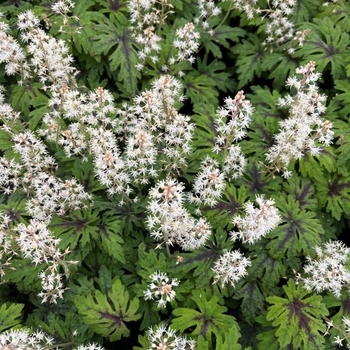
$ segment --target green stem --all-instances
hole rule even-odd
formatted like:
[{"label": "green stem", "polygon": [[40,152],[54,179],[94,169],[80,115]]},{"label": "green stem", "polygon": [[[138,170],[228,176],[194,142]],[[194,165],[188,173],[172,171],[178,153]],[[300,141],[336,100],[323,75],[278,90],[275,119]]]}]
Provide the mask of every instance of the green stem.
[{"label": "green stem", "polygon": [[232,1],[231,1],[227,12],[226,13],[224,17],[217,27],[214,29],[216,30],[222,26],[228,17],[233,8],[232,3]]},{"label": "green stem", "polygon": [[67,343],[55,344],[47,346],[46,346],[43,348],[44,350],[55,349],[59,347],[63,347],[75,344],[72,342],[65,342]]}]

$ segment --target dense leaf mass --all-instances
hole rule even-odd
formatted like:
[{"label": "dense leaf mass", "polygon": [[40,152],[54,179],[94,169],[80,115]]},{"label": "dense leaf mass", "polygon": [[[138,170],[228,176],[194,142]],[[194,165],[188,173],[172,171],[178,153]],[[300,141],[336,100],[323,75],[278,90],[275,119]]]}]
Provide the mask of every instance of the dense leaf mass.
[{"label": "dense leaf mass", "polygon": [[0,3],[0,349],[135,350],[282,350],[350,349],[350,261],[349,257],[350,181],[350,15],[349,0],[316,1],[312,0],[7,0]]}]

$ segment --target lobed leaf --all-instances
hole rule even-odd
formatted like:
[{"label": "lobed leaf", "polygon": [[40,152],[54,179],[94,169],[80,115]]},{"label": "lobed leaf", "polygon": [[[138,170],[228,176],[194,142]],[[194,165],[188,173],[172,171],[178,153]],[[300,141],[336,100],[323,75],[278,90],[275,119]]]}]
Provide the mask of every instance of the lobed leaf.
[{"label": "lobed leaf", "polygon": [[1,305],[0,310],[0,332],[11,329],[13,327],[20,324],[21,323],[22,311],[24,307],[24,304],[18,304],[12,303],[8,306],[6,303]]},{"label": "lobed leaf", "polygon": [[140,304],[138,298],[130,299],[129,294],[118,278],[113,283],[111,292],[104,294],[97,290],[92,294],[87,295],[86,297],[78,295],[75,297],[74,302],[85,323],[89,325],[94,332],[110,339],[110,341],[114,341],[130,335],[130,331],[125,323],[138,320],[142,315],[136,313]]}]

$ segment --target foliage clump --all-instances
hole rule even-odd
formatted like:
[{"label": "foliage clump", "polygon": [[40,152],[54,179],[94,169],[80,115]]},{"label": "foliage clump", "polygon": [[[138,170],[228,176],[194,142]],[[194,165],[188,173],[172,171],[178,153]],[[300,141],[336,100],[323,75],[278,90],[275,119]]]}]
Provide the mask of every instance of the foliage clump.
[{"label": "foliage clump", "polygon": [[350,289],[349,243],[346,236],[350,219],[349,84],[349,1],[340,0],[324,3],[309,0],[267,1],[94,0],[2,1],[0,14],[0,349],[127,349],[228,350],[330,349],[342,345],[350,347],[349,295]]}]

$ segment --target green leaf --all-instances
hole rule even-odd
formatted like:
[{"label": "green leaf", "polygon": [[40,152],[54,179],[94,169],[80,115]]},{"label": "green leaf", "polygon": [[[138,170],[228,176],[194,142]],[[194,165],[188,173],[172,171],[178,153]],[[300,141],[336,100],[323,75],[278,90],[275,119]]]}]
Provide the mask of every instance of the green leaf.
[{"label": "green leaf", "polygon": [[130,335],[130,331],[124,323],[138,320],[142,316],[136,313],[139,306],[139,300],[135,298],[131,300],[127,291],[119,279],[116,279],[112,286],[112,291],[106,294],[104,294],[97,290],[94,294],[87,295],[86,297],[77,295],[74,300],[76,306],[85,323],[89,325],[94,332],[108,338],[111,341],[115,341]]},{"label": "green leaf", "polygon": [[285,83],[288,77],[294,74],[295,70],[298,66],[298,60],[292,60],[289,55],[285,54],[278,53],[276,52],[264,57],[262,61],[261,68],[264,71],[270,72],[269,79],[273,79],[273,87],[276,89],[282,89],[285,85]]},{"label": "green leaf", "polygon": [[24,306],[24,304],[15,304],[13,303],[8,306],[6,303],[1,306],[0,311],[0,332],[7,330],[21,323],[22,310]]},{"label": "green leaf", "polygon": [[205,76],[208,78],[208,82],[211,86],[216,87],[220,90],[225,92],[232,89],[232,84],[230,83],[231,79],[229,79],[231,74],[227,72],[226,65],[222,62],[215,59],[208,63],[208,55],[205,55],[201,60],[201,57],[197,57],[196,61],[198,74],[201,76]]},{"label": "green leaf", "polygon": [[22,259],[16,257],[11,260],[11,269],[6,269],[6,281],[9,282],[14,283],[19,291],[24,294],[28,294],[30,292],[39,292],[41,288],[41,284],[38,276],[41,271],[45,268],[45,264],[39,265],[34,265],[30,259]]},{"label": "green leaf", "polygon": [[336,159],[335,155],[333,153],[333,148],[327,147],[321,152],[320,156],[316,157],[309,154],[304,155],[299,161],[299,169],[302,176],[317,179],[319,180],[325,177],[325,173],[331,173],[335,171]]},{"label": "green leaf", "polygon": [[69,248],[71,252],[71,257],[75,260],[81,261],[93,248],[91,242],[92,240],[97,241],[100,237],[100,215],[99,210],[88,209],[75,211],[71,213],[69,218],[57,217],[52,218],[49,228],[61,239],[60,246],[64,249]]},{"label": "green leaf", "polygon": [[248,38],[244,40],[242,44],[237,45],[231,50],[237,56],[236,63],[238,78],[238,83],[237,90],[243,87],[253,80],[254,77],[260,77],[261,73],[261,61],[267,53],[263,50],[262,40],[256,35],[249,34]]},{"label": "green leaf", "polygon": [[257,339],[260,341],[257,348],[260,350],[267,350],[265,349],[274,350],[281,350],[278,340],[275,335],[275,330],[271,330],[263,332],[262,332],[257,335]]},{"label": "green leaf", "polygon": [[232,226],[232,218],[238,211],[241,206],[249,199],[247,187],[243,185],[236,188],[232,183],[228,183],[225,188],[220,199],[214,207],[206,210],[206,214],[208,218],[214,227],[222,228],[226,228]]},{"label": "green leaf", "polygon": [[345,67],[345,61],[348,55],[349,35],[338,25],[327,16],[322,19],[315,18],[314,23],[307,23],[304,29],[311,29],[311,32],[307,36],[306,40],[303,46],[295,52],[295,56],[299,57],[303,57],[303,59],[308,61],[313,60],[316,62],[316,68],[318,72],[323,72],[329,63],[331,66],[331,72],[334,79],[346,78]]},{"label": "green leaf", "polygon": [[293,280],[289,279],[287,285],[283,287],[286,295],[284,298],[276,296],[267,297],[266,300],[270,305],[266,315],[266,320],[271,322],[271,324],[274,328],[274,335],[277,337],[280,348],[292,347],[293,349],[316,350],[323,348],[324,342],[324,334],[326,327],[322,318],[328,315],[328,311],[326,307],[322,302],[322,297],[315,295],[308,296],[308,292],[303,289],[301,285],[296,286]]},{"label": "green leaf", "polygon": [[341,176],[337,174],[330,176],[328,175],[319,180],[319,179],[315,182],[317,198],[321,207],[325,207],[327,212],[330,212],[336,220],[340,220],[343,214],[350,215],[350,175],[346,176]]},{"label": "green leaf", "polygon": [[315,196],[315,189],[313,184],[309,180],[304,178],[300,176],[293,175],[288,178],[286,182],[283,183],[283,188],[285,192],[292,195],[296,201],[298,201],[300,208],[310,210],[316,210],[318,207],[318,202]]},{"label": "green leaf", "polygon": [[[221,298],[216,294],[211,295],[211,294],[202,290],[193,290],[191,299],[197,304],[199,311],[186,308],[178,308],[173,311],[173,315],[178,316],[172,320],[172,327],[182,332],[191,327],[195,327],[191,334],[197,336],[201,335],[202,336],[211,343],[212,341],[212,336],[215,335],[216,339],[222,343],[227,341],[230,342],[235,343],[240,336],[239,328],[238,324],[233,316],[229,316],[224,314],[227,310],[227,308],[219,304]],[[242,348],[237,342],[232,349],[233,350]],[[231,332],[232,332],[228,334],[225,332]]]},{"label": "green leaf", "polygon": [[95,21],[98,22],[102,21],[104,19],[104,15],[97,11],[87,11],[95,4],[95,0],[87,0],[85,1],[77,1],[76,5],[74,9],[74,15],[79,18],[79,25],[81,26],[80,33],[73,34],[73,39],[74,47],[80,54],[82,53],[91,54],[91,50],[93,45],[93,39],[97,32],[94,29]]},{"label": "green leaf", "polygon": [[196,288],[208,287],[212,282],[213,272],[211,268],[214,262],[219,256],[219,252],[220,247],[215,247],[213,244],[210,249],[204,248],[198,249],[192,252],[180,254],[184,261],[174,267],[175,271],[179,271],[179,273],[183,274],[191,272]]},{"label": "green leaf", "polygon": [[[11,96],[11,105],[15,111],[20,111],[22,116],[24,116],[28,120],[30,116],[31,107],[36,108],[46,106],[48,101],[48,97],[41,92],[42,85],[38,83],[31,83],[33,84],[21,85],[16,86],[12,89]],[[36,124],[32,121],[33,126]],[[38,119],[38,116],[35,117]]]},{"label": "green leaf", "polygon": [[13,143],[11,139],[11,134],[2,129],[0,129],[0,150],[4,151],[9,150],[11,150],[14,144]]},{"label": "green leaf", "polygon": [[236,331],[238,330],[234,328],[230,328],[225,334],[224,339],[222,338],[218,338],[216,344],[216,349],[219,350],[239,350],[241,349],[241,345],[239,344],[238,340],[240,336],[239,332]]},{"label": "green leaf", "polygon": [[[214,125],[216,110],[215,112],[215,107],[211,104],[200,104],[200,105],[193,106],[196,114],[192,116],[192,120],[195,122],[196,126],[194,130],[192,151],[189,157],[190,164],[198,165],[198,160],[204,159],[206,155],[211,155],[215,140],[215,129]],[[198,167],[192,170],[198,173]]]},{"label": "green leaf", "polygon": [[[243,285],[237,284],[233,298],[238,300],[243,298],[240,308],[242,312],[244,318],[250,325],[254,324],[256,316],[260,314],[264,309],[265,298],[268,293],[264,292],[260,285],[257,281],[253,281],[249,282],[245,281]],[[251,276],[250,276],[248,271],[249,280]]]},{"label": "green leaf", "polygon": [[141,276],[143,279],[147,280],[151,274],[157,270],[162,271],[167,271],[168,262],[163,252],[157,253],[154,249],[150,249],[150,250],[146,252],[146,247],[143,242],[139,244],[138,253],[138,259],[136,269],[137,274]]},{"label": "green leaf", "polygon": [[118,261],[125,263],[125,259],[123,246],[124,240],[120,237],[121,229],[121,225],[119,220],[114,216],[109,216],[105,215],[101,217],[101,222],[99,226],[100,232],[100,236],[99,234],[101,245],[103,250]]},{"label": "green leaf", "polygon": [[[97,33],[93,38],[92,55],[100,55],[102,54],[107,55],[110,63],[110,69],[113,74],[114,70],[118,79],[117,83],[122,83],[124,88],[129,94],[134,95],[137,90],[137,79],[140,78],[140,74],[135,67],[138,61],[136,50],[132,46],[132,41],[129,30],[126,25],[128,20],[121,14],[120,17],[121,23],[115,24],[106,18],[104,18],[102,22],[96,24],[95,29]],[[124,22],[125,26],[121,26]]]},{"label": "green leaf", "polygon": [[319,14],[319,6],[323,6],[318,3],[312,0],[303,0],[298,3],[294,8],[292,20],[293,23],[301,23],[309,22],[318,12]]},{"label": "green leaf", "polygon": [[202,104],[204,100],[209,104],[217,105],[218,91],[216,87],[214,82],[208,76],[202,75],[195,71],[190,72],[192,73],[184,76],[184,84],[186,96],[190,98],[193,104]]},{"label": "green leaf", "polygon": [[335,116],[335,122],[339,120],[339,116],[343,117],[344,121],[348,122],[348,117],[350,113],[350,106],[348,102],[350,98],[350,83],[347,78],[346,80],[336,80],[335,83],[335,89],[339,91],[333,99],[341,105],[338,109]]},{"label": "green leaf", "polygon": [[238,27],[233,27],[225,25],[222,25],[215,29],[213,34],[209,35],[206,31],[202,34],[202,38],[204,47],[207,53],[211,52],[215,58],[222,58],[222,48],[219,46],[222,46],[228,49],[231,45],[230,41],[235,42],[239,42],[240,38],[244,36],[246,32],[245,30]]},{"label": "green leaf", "polygon": [[313,247],[321,243],[321,235],[325,232],[320,222],[316,216],[315,212],[301,209],[298,202],[290,195],[286,198],[283,197],[276,199],[276,204],[282,216],[282,223],[266,237],[271,241],[267,245],[270,255],[276,259],[280,259],[285,256],[290,257],[298,256],[301,253],[305,255],[312,255]]},{"label": "green leaf", "polygon": [[248,131],[247,138],[240,142],[243,153],[247,155],[251,154],[263,161],[265,161],[265,154],[274,143],[274,134],[278,132],[278,124],[279,120],[285,117],[284,113],[276,107],[280,94],[275,90],[272,91],[267,87],[252,86],[253,94],[249,94],[247,97],[255,108],[253,114]]}]

